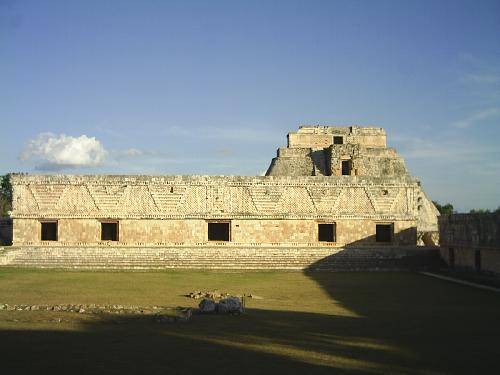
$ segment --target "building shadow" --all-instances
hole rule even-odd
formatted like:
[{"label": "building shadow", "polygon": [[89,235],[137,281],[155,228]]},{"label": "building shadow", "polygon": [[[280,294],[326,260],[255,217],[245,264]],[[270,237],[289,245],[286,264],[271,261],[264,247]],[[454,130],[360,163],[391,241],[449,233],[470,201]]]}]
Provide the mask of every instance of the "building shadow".
[{"label": "building shadow", "polygon": [[388,270],[434,271],[446,267],[439,254],[439,247],[432,246],[426,247],[409,245],[416,242],[416,228],[410,228],[393,234],[390,241],[384,243],[377,240],[376,235],[372,235],[366,236],[362,239],[345,244],[339,251],[333,251],[332,254],[313,263],[305,269],[305,273],[327,270],[334,271],[373,271]]},{"label": "building shadow", "polygon": [[[500,336],[500,324],[497,320],[500,302],[497,296],[424,277],[413,272],[318,272],[331,262],[352,262],[359,260],[359,269],[369,268],[419,271],[441,265],[436,248],[409,248],[403,252],[394,244],[412,233],[401,233],[401,238],[395,238],[395,243],[377,246],[374,236],[349,244],[345,249],[315,263],[302,272],[320,288],[326,301],[339,307],[326,313],[304,311],[249,309],[241,316],[215,315],[196,315],[187,323],[160,323],[140,315],[86,315],[48,312],[0,312],[0,350],[3,368],[10,374],[188,374],[202,373],[233,374],[446,374],[495,373],[499,371],[497,341]],[[27,315],[36,314],[38,321],[29,321],[29,329],[19,329]],[[10,322],[1,317],[10,313]],[[61,319],[61,323],[54,323],[55,318]],[[318,311],[314,305],[309,311]]]},{"label": "building shadow", "polygon": [[249,310],[247,314],[239,317],[206,315],[194,317],[193,322],[164,324],[136,316],[102,316],[97,320],[87,321],[77,330],[0,330],[0,349],[4,354],[1,366],[11,374],[71,373],[82,374],[166,374],[190,374],[211,372],[225,374],[244,373],[264,373],[321,374],[342,373],[356,374],[371,373],[379,374],[405,372],[413,367],[416,359],[412,353],[382,340],[363,336],[364,317],[346,317],[300,312],[259,310]]},{"label": "building shadow", "polygon": [[[328,374],[335,373],[358,374],[396,374],[495,373],[499,368],[496,341],[500,334],[498,319],[500,301],[497,296],[439,281],[409,272],[339,273],[305,271],[306,275],[317,283],[324,292],[326,301],[342,307],[334,313],[249,309],[246,314],[238,316],[220,315],[196,315],[188,323],[158,323],[150,317],[127,315],[85,315],[69,313],[23,311],[11,313],[8,323],[1,316],[12,312],[1,312],[0,348],[3,369],[8,369],[8,374],[52,374],[56,373],[97,374],[188,374],[212,372],[223,374],[268,374]],[[30,329],[15,329],[30,318]],[[62,323],[52,323],[57,317]]]}]

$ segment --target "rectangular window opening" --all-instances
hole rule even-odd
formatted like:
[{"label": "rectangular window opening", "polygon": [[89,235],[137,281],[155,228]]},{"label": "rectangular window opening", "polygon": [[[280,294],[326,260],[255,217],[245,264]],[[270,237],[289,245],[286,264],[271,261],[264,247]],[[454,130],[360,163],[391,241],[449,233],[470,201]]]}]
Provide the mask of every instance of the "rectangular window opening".
[{"label": "rectangular window opening", "polygon": [[54,222],[42,222],[41,225],[41,240],[44,241],[57,241],[58,239],[58,225],[57,221],[52,221]]},{"label": "rectangular window opening", "polygon": [[208,225],[208,240],[211,241],[230,241],[230,223],[228,222],[209,222]]},{"label": "rectangular window opening", "polygon": [[479,250],[475,250],[475,270],[478,272],[482,271],[481,270],[481,251]]},{"label": "rectangular window opening", "polygon": [[318,224],[318,241],[321,242],[335,242],[336,240],[336,224],[334,223],[320,223],[322,224]]},{"label": "rectangular window opening", "polygon": [[351,161],[349,160],[343,160],[342,163],[342,175],[350,175],[351,173]]},{"label": "rectangular window opening", "polygon": [[333,143],[336,144],[343,144],[343,137],[341,136],[334,136],[333,139]]},{"label": "rectangular window opening", "polygon": [[104,241],[118,241],[119,235],[118,226],[118,222],[101,222],[101,240]]},{"label": "rectangular window opening", "polygon": [[393,233],[393,225],[391,224],[377,224],[376,227],[376,242],[383,242],[387,243],[392,241]]}]

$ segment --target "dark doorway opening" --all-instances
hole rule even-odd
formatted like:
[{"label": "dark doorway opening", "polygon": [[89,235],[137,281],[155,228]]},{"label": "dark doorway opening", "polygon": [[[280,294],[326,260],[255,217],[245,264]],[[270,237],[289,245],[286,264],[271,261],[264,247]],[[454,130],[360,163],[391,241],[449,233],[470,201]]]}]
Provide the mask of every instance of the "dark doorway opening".
[{"label": "dark doorway opening", "polygon": [[475,253],[475,270],[478,272],[482,271],[481,270],[481,252],[480,250],[476,250]]},{"label": "dark doorway opening", "polygon": [[42,222],[41,225],[41,240],[44,241],[57,241],[57,221],[52,221],[54,222]]},{"label": "dark doorway opening", "polygon": [[101,222],[101,240],[104,241],[118,241],[119,235],[118,226],[118,222]]},{"label": "dark doorway opening", "polygon": [[350,175],[351,173],[351,161],[349,160],[343,160],[342,163],[342,175]]},{"label": "dark doorway opening", "polygon": [[393,225],[391,224],[377,224],[376,227],[376,242],[390,242],[392,241],[393,233]]},{"label": "dark doorway opening", "polygon": [[343,144],[343,137],[341,136],[334,136],[333,139],[333,143],[336,144]]},{"label": "dark doorway opening", "polygon": [[455,253],[454,248],[450,248],[448,249],[449,255],[449,265],[452,270],[455,266]]},{"label": "dark doorway opening", "polygon": [[230,241],[230,223],[228,222],[209,222],[208,225],[208,240],[211,241]]},{"label": "dark doorway opening", "polygon": [[322,224],[318,224],[318,241],[321,242],[335,242],[336,240],[336,224],[334,223],[320,223]]}]

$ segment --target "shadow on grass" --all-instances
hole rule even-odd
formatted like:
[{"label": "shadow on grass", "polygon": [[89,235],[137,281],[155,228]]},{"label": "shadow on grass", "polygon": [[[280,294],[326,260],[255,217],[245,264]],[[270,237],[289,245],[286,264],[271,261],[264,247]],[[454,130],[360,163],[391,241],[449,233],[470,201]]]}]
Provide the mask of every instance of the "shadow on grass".
[{"label": "shadow on grass", "polygon": [[[416,374],[429,373],[493,373],[497,371],[500,299],[494,294],[438,281],[409,273],[341,273],[305,272],[308,276],[318,283],[332,300],[352,313],[344,315],[253,309],[241,316],[197,315],[188,323],[157,323],[150,317],[103,315],[97,317],[63,313],[56,315],[69,320],[58,325],[34,324],[29,330],[15,329],[16,323],[0,332],[1,367],[11,374],[51,374],[55,373],[98,374],[136,373],[147,374],[190,374],[200,372],[256,374],[267,373],[329,374],[334,373]],[[36,312],[42,321],[56,316],[49,312]],[[16,312],[18,319],[28,319],[33,312]]]},{"label": "shadow on grass", "polygon": [[[485,292],[469,287],[460,287],[449,283],[437,281],[415,273],[405,272],[356,273],[337,275],[306,270],[305,274],[319,285],[334,300],[340,302],[344,308],[359,314],[360,318],[348,322],[342,321],[340,330],[333,326],[333,330],[346,337],[356,332],[356,341],[371,340],[376,343],[386,345],[393,349],[390,356],[387,352],[377,350],[377,359],[383,364],[394,366],[389,373],[451,373],[455,374],[488,373],[500,373],[500,365],[497,359],[500,354],[497,343],[500,333],[500,322],[497,317],[500,312],[500,299],[495,293]],[[412,259],[402,259],[400,264],[416,269],[421,266]],[[355,358],[366,358],[364,353],[356,349]],[[343,280],[343,287],[338,289],[338,280],[348,277],[348,284]],[[426,268],[433,263],[423,263]]]},{"label": "shadow on grass", "polygon": [[[219,373],[329,373],[333,370],[343,373],[386,373],[410,368],[414,360],[411,355],[382,342],[364,337],[351,336],[356,330],[358,318],[339,317],[321,314],[250,309],[244,316],[196,315],[189,323],[157,323],[150,317],[103,315],[98,319],[82,321],[78,330],[1,330],[0,352],[10,354],[2,359],[2,367],[8,369],[10,373],[60,373],[69,371],[80,374],[111,373],[192,373],[209,371]],[[71,319],[71,314],[62,314],[64,327],[64,317]]]}]

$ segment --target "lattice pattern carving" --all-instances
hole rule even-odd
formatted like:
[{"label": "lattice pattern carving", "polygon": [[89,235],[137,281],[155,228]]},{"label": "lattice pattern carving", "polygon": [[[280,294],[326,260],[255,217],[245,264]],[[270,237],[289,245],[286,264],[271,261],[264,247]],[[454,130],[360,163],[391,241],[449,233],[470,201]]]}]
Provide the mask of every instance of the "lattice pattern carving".
[{"label": "lattice pattern carving", "polygon": [[394,202],[399,195],[401,189],[392,187],[379,186],[377,187],[371,187],[366,190],[370,198],[373,203],[374,207],[377,212],[386,213],[391,212]]},{"label": "lattice pattern carving", "polygon": [[118,205],[127,185],[100,185],[88,184],[88,189],[94,200],[99,210],[108,211],[114,211],[118,209]]},{"label": "lattice pattern carving", "polygon": [[57,204],[62,194],[67,187],[66,185],[48,185],[34,184],[29,186],[30,187],[34,197],[40,210],[44,210],[53,209]]},{"label": "lattice pattern carving", "polygon": [[62,193],[57,201],[56,200],[57,204],[55,210],[58,212],[65,212],[69,211],[81,213],[92,212],[97,211],[97,207],[94,202],[93,198],[92,198],[86,185],[76,185],[74,186],[67,186]]},{"label": "lattice pattern carving", "polygon": [[308,189],[315,205],[315,207],[318,212],[322,212],[329,213],[333,212],[338,204],[338,200],[342,192],[342,188],[328,187],[322,186],[324,187],[312,187]]},{"label": "lattice pattern carving", "polygon": [[[373,184],[370,180],[356,179],[347,184],[343,178],[338,179],[339,183],[329,183],[336,177],[311,178],[311,183],[305,178],[206,177],[202,176],[169,178],[165,177],[101,176],[53,176],[28,176],[14,178],[14,217],[148,217],[190,217],[231,216],[280,217],[284,215],[300,217],[315,217],[343,215],[355,216],[380,215],[415,215],[415,209],[412,205],[414,190],[419,188],[415,182],[409,181],[397,184]],[[59,183],[63,178],[67,179],[66,183]]]},{"label": "lattice pattern carving", "polygon": [[232,186],[227,188],[230,192],[230,211],[240,213],[256,213],[257,211],[248,187],[236,187]]},{"label": "lattice pattern carving", "polygon": [[304,187],[290,187],[285,189],[280,199],[279,203],[277,207],[278,212],[295,213],[306,213],[315,211],[315,207],[313,202],[306,188]]},{"label": "lattice pattern carving", "polygon": [[186,186],[172,185],[150,185],[149,188],[154,201],[156,205],[160,211],[171,211],[176,210],[179,206],[183,204],[186,194]]},{"label": "lattice pattern carving", "polygon": [[190,213],[202,213],[207,212],[207,186],[194,185],[189,187],[186,192],[185,203],[181,206],[179,211],[187,214]]},{"label": "lattice pattern carving", "polygon": [[374,208],[366,192],[365,188],[357,187],[353,188],[346,188],[342,193],[338,201],[336,209],[338,212],[348,214],[371,214],[375,212]]},{"label": "lattice pattern carving", "polygon": [[250,192],[254,203],[256,207],[259,212],[275,212],[277,204],[283,192],[283,191],[276,186],[262,186],[258,185],[250,187]]},{"label": "lattice pattern carving", "polygon": [[151,213],[156,213],[158,209],[155,203],[147,185],[130,185],[126,187],[126,188],[121,198],[119,204],[121,208],[122,206],[124,211],[132,213],[142,213],[146,212]]}]

